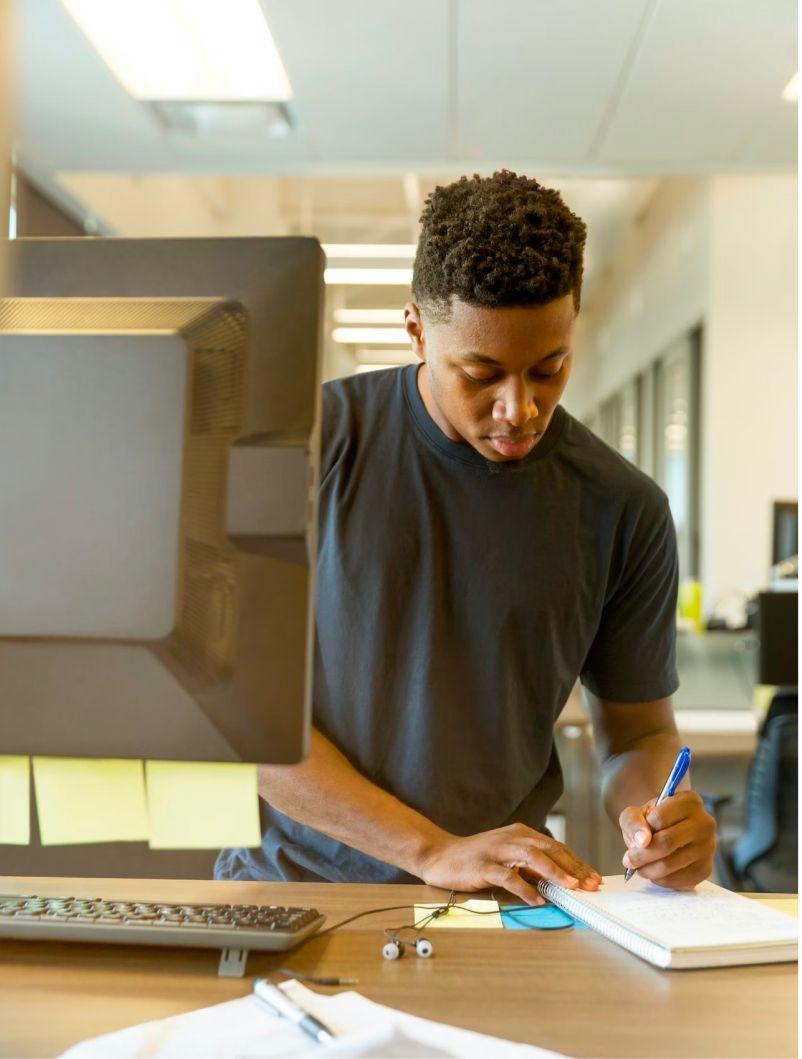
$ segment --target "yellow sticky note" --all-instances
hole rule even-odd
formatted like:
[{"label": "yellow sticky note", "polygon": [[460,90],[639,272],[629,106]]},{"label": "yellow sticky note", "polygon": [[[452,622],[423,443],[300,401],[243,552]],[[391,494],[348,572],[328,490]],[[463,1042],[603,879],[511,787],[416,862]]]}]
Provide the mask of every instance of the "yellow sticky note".
[{"label": "yellow sticky note", "polygon": [[145,763],[150,831],[150,847],[154,849],[217,849],[228,846],[256,847],[261,843],[256,766],[236,763],[210,763],[149,761]]},{"label": "yellow sticky note", "polygon": [[40,834],[42,846],[123,841],[145,841],[148,836],[148,827],[142,761],[120,759],[78,759],[33,757],[34,784]]},{"label": "yellow sticky note", "polygon": [[753,694],[752,707],[759,717],[765,717],[771,704],[771,702],[778,689],[778,686],[757,684],[753,690]]},{"label": "yellow sticky note", "polygon": [[30,841],[30,807],[29,758],[22,756],[0,755],[0,844],[27,845]]},{"label": "yellow sticky note", "polygon": [[[469,899],[464,902],[453,906],[444,914],[426,923],[423,929],[428,930],[434,928],[493,928],[504,929],[497,901],[484,899]],[[436,904],[414,905],[415,924],[421,924],[436,909],[443,906]]]},{"label": "yellow sticky note", "polygon": [[795,897],[791,898],[759,898],[761,904],[796,918],[798,915],[798,899]]}]

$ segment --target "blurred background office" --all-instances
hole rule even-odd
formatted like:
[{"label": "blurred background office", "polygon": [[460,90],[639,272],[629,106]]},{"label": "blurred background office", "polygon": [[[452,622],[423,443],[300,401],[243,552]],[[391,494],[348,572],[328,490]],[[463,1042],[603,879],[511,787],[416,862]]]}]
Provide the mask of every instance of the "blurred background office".
[{"label": "blurred background office", "polygon": [[[503,0],[129,0],[16,0],[13,46],[16,94],[13,174],[0,197],[11,237],[315,235],[328,258],[324,376],[328,378],[412,361],[401,323],[422,205],[431,188],[463,174],[509,167],[557,188],[589,227],[583,305],[566,408],[667,490],[680,547],[678,724],[694,755],[694,786],[708,795],[722,825],[718,876],[737,888],[796,890],[797,200],[796,5],[792,0]],[[566,791],[552,821],[555,831],[607,873],[621,871],[619,842],[600,810],[588,718],[577,691],[559,722]]]}]

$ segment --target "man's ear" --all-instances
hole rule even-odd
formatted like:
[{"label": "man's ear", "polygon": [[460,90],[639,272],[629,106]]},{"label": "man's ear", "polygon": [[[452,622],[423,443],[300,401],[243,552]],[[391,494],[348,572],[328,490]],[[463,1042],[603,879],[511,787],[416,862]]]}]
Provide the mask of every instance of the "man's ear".
[{"label": "man's ear", "polygon": [[404,324],[406,332],[410,339],[413,351],[422,361],[426,361],[426,343],[423,323],[419,308],[414,302],[408,302],[404,308]]}]

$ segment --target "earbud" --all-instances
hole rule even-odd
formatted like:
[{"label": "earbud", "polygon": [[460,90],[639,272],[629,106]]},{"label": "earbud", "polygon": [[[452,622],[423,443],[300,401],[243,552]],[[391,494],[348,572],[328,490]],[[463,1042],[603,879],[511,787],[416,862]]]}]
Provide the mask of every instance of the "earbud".
[{"label": "earbud", "polygon": [[385,943],[382,949],[382,954],[385,959],[390,960],[394,960],[398,959],[403,955],[405,948],[404,943],[397,939],[391,939]]},{"label": "earbud", "polygon": [[[390,960],[396,960],[402,957],[406,948],[406,944],[393,934],[388,939],[382,949],[382,954],[385,959]],[[422,958],[429,958],[433,953],[433,945],[429,939],[422,937],[415,940],[413,944],[417,955]]]},{"label": "earbud", "polygon": [[433,945],[429,939],[423,937],[416,940],[415,945],[416,952],[419,957],[426,958],[430,957],[433,952]]}]

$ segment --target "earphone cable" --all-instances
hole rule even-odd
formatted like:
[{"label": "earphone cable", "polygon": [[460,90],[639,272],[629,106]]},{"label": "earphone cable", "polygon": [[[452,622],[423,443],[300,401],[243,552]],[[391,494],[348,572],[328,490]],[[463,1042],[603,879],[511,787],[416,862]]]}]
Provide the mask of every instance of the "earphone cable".
[{"label": "earphone cable", "polygon": [[[361,911],[309,936],[301,945],[333,932],[357,920],[371,915],[400,910],[409,910],[409,904],[365,910]],[[387,928],[388,932],[412,929],[419,932],[435,919],[447,913],[456,903],[456,892],[452,890],[447,902],[433,909],[426,917],[411,924],[406,924],[396,928]],[[513,914],[538,906],[521,905],[502,907],[493,890],[490,897],[498,904],[498,910],[488,910],[462,909],[472,915],[493,915],[508,914],[513,920],[522,921]],[[552,927],[544,928],[527,925],[528,930],[543,930],[565,929],[573,925],[569,923],[561,927]]]}]

